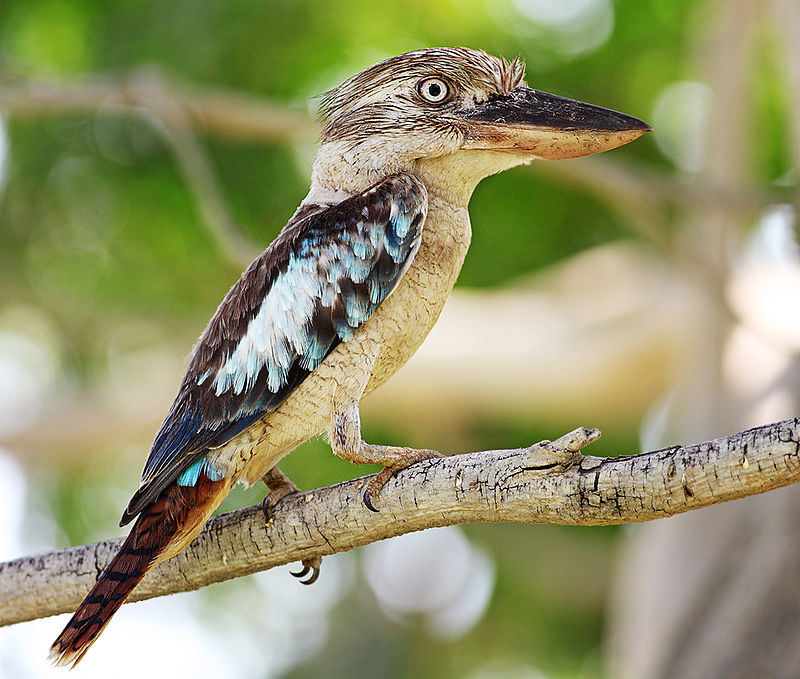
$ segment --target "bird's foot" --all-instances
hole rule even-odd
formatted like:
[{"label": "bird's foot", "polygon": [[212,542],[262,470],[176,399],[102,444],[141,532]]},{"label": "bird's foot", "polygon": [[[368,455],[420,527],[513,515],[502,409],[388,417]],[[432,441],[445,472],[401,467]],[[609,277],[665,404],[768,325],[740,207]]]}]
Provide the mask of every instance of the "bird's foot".
[{"label": "bird's foot", "polygon": [[[275,466],[262,479],[269,489],[269,493],[262,502],[262,509],[267,525],[272,520],[275,506],[288,495],[299,492],[299,488],[284,474]],[[300,580],[301,584],[310,585],[318,580],[321,567],[322,557],[315,557],[301,560],[302,570],[289,573]]]},{"label": "bird's foot", "polygon": [[299,492],[299,488],[282,472],[277,467],[273,467],[262,479],[266,486],[267,485],[269,492],[262,502],[262,509],[265,519],[265,523],[269,523],[272,519],[275,506],[288,495]]},{"label": "bird's foot", "polygon": [[431,450],[409,449],[401,449],[402,452],[397,453],[397,459],[391,464],[386,466],[370,480],[363,494],[362,498],[365,505],[369,510],[377,513],[379,510],[374,506],[373,501],[380,493],[387,482],[398,472],[419,461],[436,458],[443,457],[441,453]]},{"label": "bird's foot", "polygon": [[[322,557],[314,557],[312,558],[301,560],[302,569],[297,572],[290,571],[290,574],[300,580],[301,584],[310,585],[316,582],[319,576],[321,567]],[[304,576],[307,578],[303,580]]]}]

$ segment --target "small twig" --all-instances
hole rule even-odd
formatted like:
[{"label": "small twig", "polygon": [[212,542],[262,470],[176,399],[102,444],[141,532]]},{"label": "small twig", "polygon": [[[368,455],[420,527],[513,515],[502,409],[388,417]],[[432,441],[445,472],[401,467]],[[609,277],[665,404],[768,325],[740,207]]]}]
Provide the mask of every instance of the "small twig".
[{"label": "small twig", "polygon": [[[424,461],[402,471],[386,485],[377,501],[378,515],[366,510],[360,498],[367,477],[288,497],[275,508],[273,521],[265,526],[260,504],[214,518],[186,551],[153,570],[132,594],[131,601],[185,591],[303,559],[334,554],[383,539],[432,527],[471,522],[518,522],[569,525],[604,525],[651,520],[785,486],[800,480],[800,418],[753,429],[709,442],[625,457],[601,458],[581,455],[579,451],[599,436],[598,430],[579,429],[551,443],[542,443],[523,449],[486,451]],[[121,544],[118,539],[0,563],[0,626],[74,610]]]},{"label": "small twig", "polygon": [[[292,141],[313,143],[319,134],[318,127],[304,111],[243,94],[207,89],[200,91],[178,86],[161,79],[163,91],[187,113],[196,128],[218,136],[245,141],[276,142]],[[13,84],[0,84],[0,110],[11,117],[20,119],[76,113],[82,114],[91,113],[110,103],[115,104],[114,113],[138,116],[140,112],[142,87],[152,82],[154,76],[135,73],[126,77],[112,80],[94,79],[64,84],[38,81],[25,81]]]},{"label": "small twig", "polygon": [[259,247],[243,234],[240,226],[232,216],[208,155],[194,133],[192,120],[187,110],[179,102],[172,98],[158,79],[140,81],[132,91],[143,116],[171,147],[180,170],[193,196],[205,225],[223,253],[237,266],[244,268],[260,253],[263,247]]}]

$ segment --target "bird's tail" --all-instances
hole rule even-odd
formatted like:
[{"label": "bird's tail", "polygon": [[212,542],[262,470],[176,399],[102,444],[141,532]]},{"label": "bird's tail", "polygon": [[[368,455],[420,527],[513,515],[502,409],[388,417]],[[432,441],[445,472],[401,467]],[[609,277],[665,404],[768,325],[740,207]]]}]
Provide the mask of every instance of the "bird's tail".
[{"label": "bird's tail", "polygon": [[228,480],[211,481],[202,473],[195,486],[180,486],[174,482],[164,490],[156,501],[142,512],[119,551],[108,565],[50,649],[50,658],[56,665],[75,667],[134,588],[155,564],[177,554],[194,538],[230,489]]}]

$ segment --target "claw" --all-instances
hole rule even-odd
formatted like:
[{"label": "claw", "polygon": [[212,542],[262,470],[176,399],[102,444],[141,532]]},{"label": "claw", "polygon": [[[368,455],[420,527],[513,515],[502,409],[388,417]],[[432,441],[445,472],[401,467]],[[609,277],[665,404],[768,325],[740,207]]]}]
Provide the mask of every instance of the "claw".
[{"label": "claw", "polygon": [[399,470],[388,467],[384,467],[381,471],[370,480],[363,495],[363,502],[368,509],[374,512],[380,512],[375,507],[372,501],[373,497],[377,497],[390,478]]},{"label": "claw", "polygon": [[314,568],[312,573],[307,579],[299,581],[304,585],[311,585],[315,583],[319,577],[320,572],[320,568]]},{"label": "claw", "polygon": [[269,502],[270,496],[269,493],[264,499],[261,504],[261,508],[264,515],[265,524],[269,524],[271,522],[273,517],[272,512],[272,504]]},{"label": "claw", "polygon": [[302,578],[306,576],[312,569],[312,567],[303,562],[303,566],[302,570],[298,571],[299,572],[290,571],[290,575],[291,575],[297,578]]},{"label": "claw", "polygon": [[314,584],[319,577],[321,568],[321,559],[311,559],[309,560],[304,560],[302,563],[303,568],[299,571],[296,572],[290,571],[291,575],[299,579],[304,577],[311,573],[305,580],[300,580],[301,584],[308,585]]},{"label": "claw", "polygon": [[373,512],[377,513],[380,511],[372,505],[370,489],[368,487],[363,494],[363,502],[368,509]]}]

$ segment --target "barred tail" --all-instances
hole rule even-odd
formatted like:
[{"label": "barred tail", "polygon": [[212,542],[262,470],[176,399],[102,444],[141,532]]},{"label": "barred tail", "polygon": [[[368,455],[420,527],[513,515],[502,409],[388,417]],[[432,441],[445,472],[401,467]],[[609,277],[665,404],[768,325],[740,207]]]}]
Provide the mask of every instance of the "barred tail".
[{"label": "barred tail", "polygon": [[231,485],[225,480],[211,481],[202,473],[195,486],[179,486],[174,482],[164,490],[156,501],[143,510],[119,551],[108,565],[60,635],[51,646],[50,657],[55,665],[75,667],[134,588],[155,564],[180,552],[196,535],[227,493]]}]

